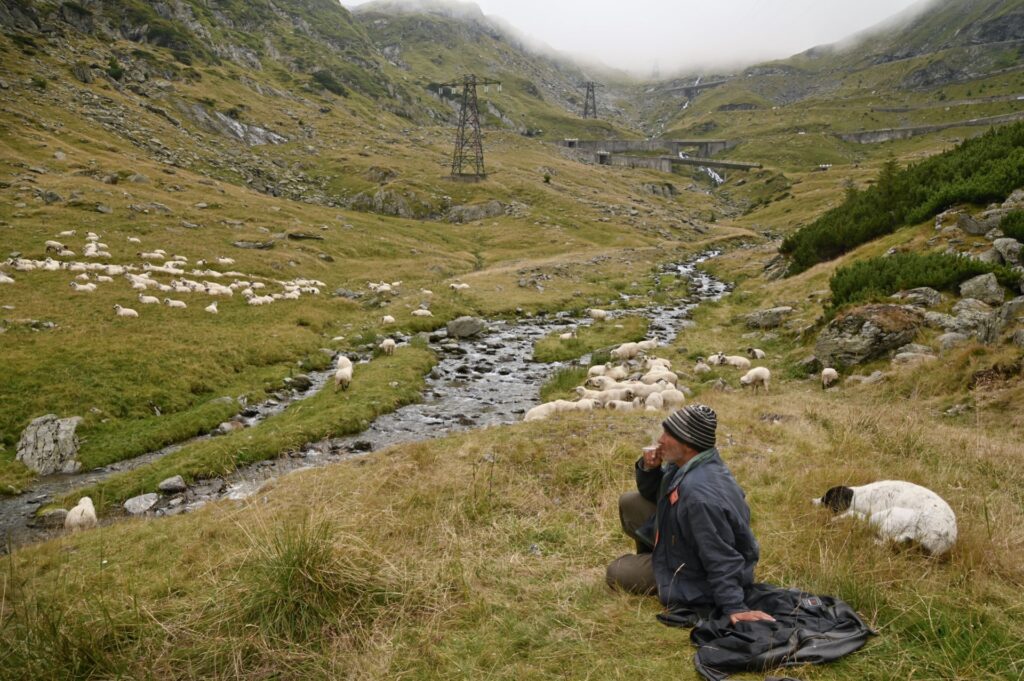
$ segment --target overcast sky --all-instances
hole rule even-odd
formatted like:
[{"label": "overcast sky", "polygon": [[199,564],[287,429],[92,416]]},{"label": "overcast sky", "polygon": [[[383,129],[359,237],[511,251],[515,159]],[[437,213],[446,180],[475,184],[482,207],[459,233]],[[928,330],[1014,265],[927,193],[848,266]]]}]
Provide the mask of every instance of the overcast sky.
[{"label": "overcast sky", "polygon": [[[608,65],[648,75],[656,65],[665,74],[682,68],[727,63],[748,63],[789,56],[820,44],[834,42],[873,25],[916,3],[917,0],[668,0],[476,0],[484,14],[503,18],[522,32],[558,50],[599,60]],[[349,8],[366,0],[341,0]]]}]

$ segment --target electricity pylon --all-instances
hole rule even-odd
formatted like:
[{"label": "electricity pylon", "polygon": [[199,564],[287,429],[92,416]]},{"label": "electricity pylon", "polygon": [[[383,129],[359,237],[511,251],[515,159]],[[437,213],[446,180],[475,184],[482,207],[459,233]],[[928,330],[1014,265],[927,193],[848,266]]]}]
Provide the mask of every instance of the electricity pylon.
[{"label": "electricity pylon", "polygon": [[[491,85],[496,85],[501,92],[501,81],[486,79],[478,79],[475,74],[466,74],[459,80],[440,85],[453,90],[462,88],[461,106],[455,140],[451,168],[453,177],[486,177],[484,161],[477,94],[477,85],[483,85],[486,89]],[[463,169],[471,164],[473,172],[467,172]]]},{"label": "electricity pylon", "polygon": [[586,90],[584,107],[582,116],[584,119],[589,118],[597,119],[597,109],[595,92],[595,88],[600,85],[592,81],[586,81],[583,85],[585,86]]}]

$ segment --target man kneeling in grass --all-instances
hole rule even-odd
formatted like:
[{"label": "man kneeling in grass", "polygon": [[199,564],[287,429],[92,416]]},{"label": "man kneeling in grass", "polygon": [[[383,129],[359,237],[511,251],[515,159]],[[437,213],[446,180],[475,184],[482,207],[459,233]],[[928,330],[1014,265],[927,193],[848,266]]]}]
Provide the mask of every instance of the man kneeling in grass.
[{"label": "man kneeling in grass", "polygon": [[636,541],[637,553],[624,555],[607,566],[608,584],[636,594],[656,594],[669,610],[688,610],[705,617],[717,607],[732,623],[773,619],[769,614],[746,607],[743,591],[754,583],[754,567],[759,559],[759,547],[750,526],[750,513],[744,493],[714,447],[718,416],[706,405],[689,405],[671,414],[662,424],[663,432],[656,447],[648,447],[634,465],[638,491],[626,493],[620,499],[620,517],[624,531]]}]

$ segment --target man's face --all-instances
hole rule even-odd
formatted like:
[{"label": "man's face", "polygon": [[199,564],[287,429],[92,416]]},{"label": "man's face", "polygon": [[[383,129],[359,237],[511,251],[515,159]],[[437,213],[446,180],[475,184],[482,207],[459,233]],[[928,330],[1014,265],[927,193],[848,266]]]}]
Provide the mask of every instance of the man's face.
[{"label": "man's face", "polygon": [[658,452],[661,457],[663,462],[676,464],[679,465],[693,450],[680,442],[664,431],[658,440],[659,446]]}]

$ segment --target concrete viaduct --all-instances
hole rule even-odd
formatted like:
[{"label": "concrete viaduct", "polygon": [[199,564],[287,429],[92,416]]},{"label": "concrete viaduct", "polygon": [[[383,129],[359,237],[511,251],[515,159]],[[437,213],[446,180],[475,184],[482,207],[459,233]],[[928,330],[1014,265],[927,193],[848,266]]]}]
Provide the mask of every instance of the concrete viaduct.
[{"label": "concrete viaduct", "polygon": [[655,139],[651,140],[589,140],[567,139],[561,142],[562,146],[593,152],[607,152],[615,154],[634,152],[668,152],[677,156],[680,151],[686,150],[691,152],[695,151],[696,155],[702,157],[709,157],[720,152],[731,148],[736,145],[735,141],[720,139],[676,140]]}]

